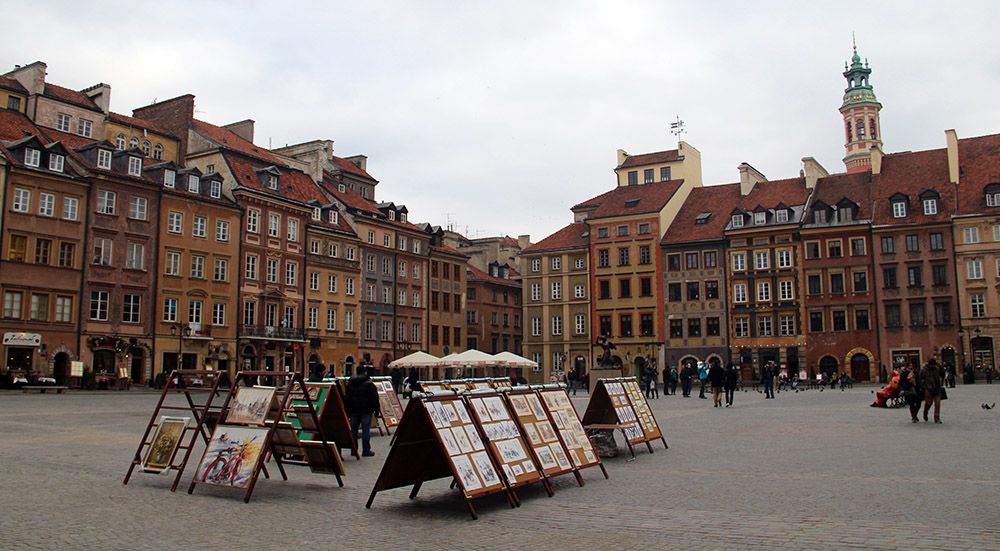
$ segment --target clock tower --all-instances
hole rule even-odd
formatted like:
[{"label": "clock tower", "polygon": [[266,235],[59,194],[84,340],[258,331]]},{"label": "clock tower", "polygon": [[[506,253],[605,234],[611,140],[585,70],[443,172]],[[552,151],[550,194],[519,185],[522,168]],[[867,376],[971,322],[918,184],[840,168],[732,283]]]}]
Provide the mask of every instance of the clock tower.
[{"label": "clock tower", "polygon": [[882,145],[879,113],[882,106],[877,100],[869,80],[871,71],[866,60],[862,63],[855,43],[850,65],[846,63],[843,75],[848,83],[840,110],[843,116],[846,140],[845,145],[846,154],[843,160],[848,173],[861,172],[871,169],[871,150],[877,146],[880,150]]}]

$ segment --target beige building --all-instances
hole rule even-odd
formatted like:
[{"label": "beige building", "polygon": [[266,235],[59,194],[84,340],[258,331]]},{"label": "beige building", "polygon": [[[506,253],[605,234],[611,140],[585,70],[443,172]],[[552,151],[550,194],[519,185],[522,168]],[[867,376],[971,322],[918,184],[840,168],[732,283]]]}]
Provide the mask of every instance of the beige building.
[{"label": "beige building", "polygon": [[568,369],[575,369],[582,374],[590,370],[591,343],[590,294],[589,229],[585,223],[573,223],[520,252],[526,269],[522,276],[522,297],[524,325],[523,355],[539,364],[538,369],[525,376],[530,382],[547,382],[553,372],[561,373]]},{"label": "beige building", "polygon": [[105,136],[104,119],[109,114],[111,86],[101,83],[78,91],[46,82],[47,65],[41,61],[18,67],[2,76],[18,81],[28,94],[24,112],[32,121],[41,126],[99,141]]},{"label": "beige building", "polygon": [[617,165],[615,169],[618,186],[628,186],[675,180],[683,180],[693,187],[702,186],[701,156],[700,152],[688,143],[680,141],[677,149],[636,155],[629,155],[626,151],[621,149],[617,150]]}]

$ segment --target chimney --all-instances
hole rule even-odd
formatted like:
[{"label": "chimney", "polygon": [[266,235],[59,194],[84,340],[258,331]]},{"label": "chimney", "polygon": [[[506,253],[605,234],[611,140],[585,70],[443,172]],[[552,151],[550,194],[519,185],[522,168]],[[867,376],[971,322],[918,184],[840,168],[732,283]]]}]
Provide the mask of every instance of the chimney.
[{"label": "chimney", "polygon": [[110,110],[110,104],[111,86],[104,83],[99,83],[81,91],[95,102],[105,115],[109,114]]},{"label": "chimney", "polygon": [[188,94],[139,108],[133,110],[133,117],[153,122],[165,129],[173,136],[180,140],[180,160],[185,159],[188,151],[188,132],[192,125],[194,114],[194,106],[195,96]]},{"label": "chimney", "polygon": [[818,179],[824,177],[829,176],[829,174],[821,164],[812,157],[805,157],[801,159],[803,165],[803,169],[801,172],[805,179],[806,187],[809,189],[813,189]]},{"label": "chimney", "polygon": [[883,156],[883,152],[880,145],[876,143],[870,148],[871,170],[872,175],[880,175]]},{"label": "chimney", "polygon": [[620,167],[624,163],[628,156],[627,152],[622,149],[617,149],[617,162],[616,167]]},{"label": "chimney", "polygon": [[741,196],[745,196],[749,194],[757,183],[767,182],[766,177],[756,169],[747,163],[744,162],[739,165],[738,169],[740,173],[740,190]]},{"label": "chimney", "polygon": [[248,142],[253,143],[254,137],[254,121],[250,119],[245,120],[233,123],[223,126],[223,128],[227,129]]},{"label": "chimney", "polygon": [[37,61],[30,64],[20,67],[4,75],[17,81],[26,88],[30,95],[38,95],[44,93],[45,79],[47,72],[47,65],[43,62]]},{"label": "chimney", "polygon": [[353,164],[363,171],[367,171],[367,157],[364,155],[353,155],[355,156],[346,157],[345,159]]},{"label": "chimney", "polygon": [[953,129],[945,130],[947,149],[947,156],[949,172],[949,179],[952,184],[959,184],[960,171],[959,170],[959,157],[957,132]]},{"label": "chimney", "polygon": [[523,235],[519,235],[517,239],[519,250],[523,250],[527,248],[531,245],[530,236],[528,233]]}]

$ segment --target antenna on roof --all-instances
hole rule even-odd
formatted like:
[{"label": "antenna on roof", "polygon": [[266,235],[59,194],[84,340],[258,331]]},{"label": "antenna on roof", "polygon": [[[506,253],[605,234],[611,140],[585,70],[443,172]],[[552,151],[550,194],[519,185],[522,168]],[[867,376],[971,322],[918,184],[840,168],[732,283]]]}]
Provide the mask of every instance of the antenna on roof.
[{"label": "antenna on roof", "polygon": [[685,122],[679,118],[677,114],[675,122],[671,122],[669,126],[671,134],[673,134],[680,142],[680,136],[687,130],[684,128]]},{"label": "antenna on roof", "polygon": [[454,231],[454,221],[453,219],[455,215],[455,213],[454,213],[448,212],[450,213],[445,213],[447,222],[446,226],[447,230],[451,232]]}]

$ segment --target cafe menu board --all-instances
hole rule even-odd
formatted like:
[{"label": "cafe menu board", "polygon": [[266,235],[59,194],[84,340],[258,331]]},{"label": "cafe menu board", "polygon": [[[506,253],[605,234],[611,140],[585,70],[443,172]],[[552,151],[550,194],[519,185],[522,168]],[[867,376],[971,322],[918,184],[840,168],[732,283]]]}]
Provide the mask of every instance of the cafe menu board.
[{"label": "cafe menu board", "polygon": [[566,450],[560,442],[554,426],[534,391],[525,391],[507,394],[508,401],[511,409],[526,438],[532,452],[544,474],[550,477],[570,472],[573,468]]},{"label": "cafe menu board", "polygon": [[481,395],[474,395],[468,398],[474,414],[478,419],[492,451],[509,485],[513,487],[542,481],[542,477],[533,460],[529,455],[526,444],[502,397],[496,393]]},{"label": "cafe menu board", "polygon": [[633,409],[637,416],[641,428],[644,433],[647,440],[654,440],[662,437],[662,434],[648,404],[638,383],[635,379],[625,380],[624,384]]},{"label": "cafe menu board", "polygon": [[465,495],[471,497],[504,489],[504,485],[490,456],[463,399],[457,395],[440,399],[425,400],[424,405]]},{"label": "cafe menu board", "polygon": [[398,396],[392,386],[391,378],[387,377],[373,377],[372,380],[376,388],[378,395],[382,417],[387,427],[393,427],[398,425],[403,414],[403,410],[399,400]]},{"label": "cafe menu board", "polygon": [[630,444],[636,444],[646,441],[645,434],[640,426],[635,412],[628,398],[624,384],[619,380],[611,380],[609,381],[602,381],[605,388],[610,399],[618,420],[619,424],[623,425],[622,429]]},{"label": "cafe menu board", "polygon": [[576,411],[569,399],[564,389],[542,389],[537,393],[541,396],[562,439],[564,445],[574,466],[578,469],[601,464],[592,443],[586,434]]}]

